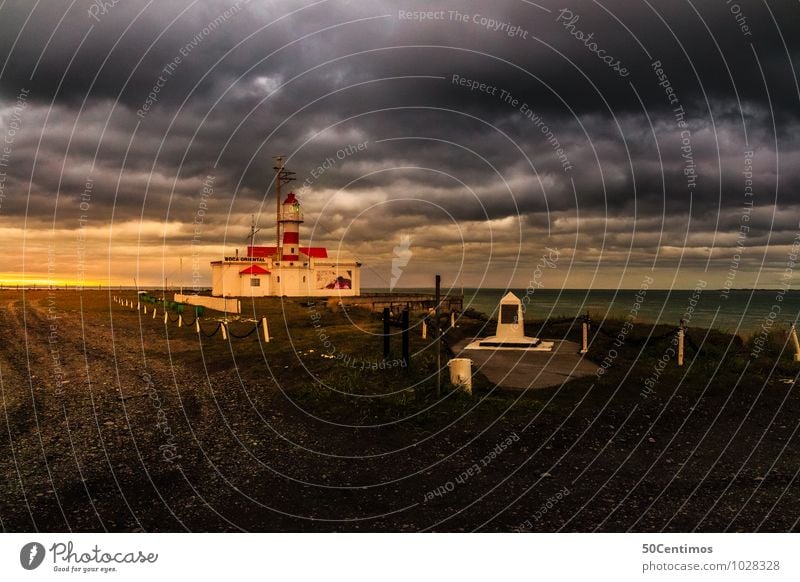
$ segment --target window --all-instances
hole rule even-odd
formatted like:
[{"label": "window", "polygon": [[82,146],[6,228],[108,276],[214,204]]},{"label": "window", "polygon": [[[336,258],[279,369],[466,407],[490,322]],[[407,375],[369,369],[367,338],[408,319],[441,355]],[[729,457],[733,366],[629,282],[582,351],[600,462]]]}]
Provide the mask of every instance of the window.
[{"label": "window", "polygon": [[277,276],[277,283],[280,283],[280,276]]},{"label": "window", "polygon": [[501,305],[500,323],[514,323],[514,324],[518,323],[517,319],[518,315],[518,305]]},{"label": "window", "polygon": [[250,280],[250,286],[253,287],[260,287],[260,279],[258,278],[253,278],[251,279]]},{"label": "window", "polygon": [[303,283],[307,282],[306,281],[306,276],[303,276]]}]

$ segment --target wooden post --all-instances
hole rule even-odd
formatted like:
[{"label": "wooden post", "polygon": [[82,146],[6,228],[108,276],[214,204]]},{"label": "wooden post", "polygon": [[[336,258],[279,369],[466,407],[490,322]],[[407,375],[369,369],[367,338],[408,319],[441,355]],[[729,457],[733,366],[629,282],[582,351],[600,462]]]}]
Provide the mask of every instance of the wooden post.
[{"label": "wooden post", "polygon": [[409,308],[407,307],[402,310],[402,357],[407,369],[410,363],[409,346]]},{"label": "wooden post", "polygon": [[451,328],[455,328],[455,311],[453,310],[451,310],[450,326]]},{"label": "wooden post", "polygon": [[388,359],[390,350],[390,310],[387,306],[383,310],[383,355],[384,359]]},{"label": "wooden post", "polygon": [[146,316],[147,312],[147,308],[146,303],[143,307],[143,312]]},{"label": "wooden post", "polygon": [[220,325],[222,338],[225,342],[228,338],[226,323],[225,322],[221,322]]},{"label": "wooden post", "polygon": [[792,324],[790,332],[790,336],[792,340],[795,349],[794,358],[794,362],[800,362],[800,342],[797,335],[796,328],[795,324]]},{"label": "wooden post", "polygon": [[268,327],[267,319],[264,315],[262,318],[261,324],[262,322],[263,340],[264,342],[268,342],[270,341],[270,337]]},{"label": "wooden post", "polygon": [[168,322],[168,312],[165,308],[164,317],[164,324],[167,324]]},{"label": "wooden post", "polygon": [[580,352],[582,354],[586,354],[588,351],[588,323],[585,318],[582,322],[582,346]]},{"label": "wooden post", "polygon": [[195,329],[198,334],[200,334],[200,327],[199,316],[196,315],[195,324]]},{"label": "wooden post", "polygon": [[178,317],[178,327],[182,327],[183,323],[182,314],[179,314]]},{"label": "wooden post", "polygon": [[421,328],[421,335],[422,339],[427,339],[427,319],[424,318],[422,321]]},{"label": "wooden post", "polygon": [[680,320],[680,326],[678,332],[678,347],[677,362],[679,367],[683,366],[684,354],[684,337],[685,333],[684,320]]}]

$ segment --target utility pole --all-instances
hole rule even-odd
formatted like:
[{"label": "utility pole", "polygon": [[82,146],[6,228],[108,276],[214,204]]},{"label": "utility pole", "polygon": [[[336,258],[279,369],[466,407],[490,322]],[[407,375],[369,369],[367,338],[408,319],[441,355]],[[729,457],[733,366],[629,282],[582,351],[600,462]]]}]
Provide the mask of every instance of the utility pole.
[{"label": "utility pole", "polygon": [[254,215],[251,215],[251,228],[250,233],[246,240],[250,241],[248,246],[255,246],[255,234],[261,230],[261,227],[257,228],[256,229]]},{"label": "utility pole", "polygon": [[284,160],[284,155],[278,155],[274,157],[276,165],[272,168],[276,171],[276,256],[279,261],[281,257],[280,246],[281,248],[280,225],[281,218],[280,214],[281,198],[281,186],[295,180],[295,172],[290,172],[285,169]]},{"label": "utility pole", "polygon": [[437,274],[435,277],[435,322],[436,360],[437,372],[436,385],[437,399],[441,397],[441,330],[439,321],[441,294],[441,276]]}]

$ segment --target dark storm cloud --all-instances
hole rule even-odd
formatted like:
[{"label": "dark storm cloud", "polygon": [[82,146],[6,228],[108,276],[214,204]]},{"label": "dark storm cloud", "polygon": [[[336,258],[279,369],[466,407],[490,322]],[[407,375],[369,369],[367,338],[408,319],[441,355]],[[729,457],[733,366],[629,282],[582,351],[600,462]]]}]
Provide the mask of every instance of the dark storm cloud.
[{"label": "dark storm cloud", "polygon": [[[240,241],[254,212],[266,226],[272,220],[272,154],[285,152],[303,190],[308,216],[321,211],[319,236],[334,241],[346,231],[340,226],[364,211],[365,223],[351,225],[346,236],[351,248],[425,223],[443,230],[416,240],[431,249],[462,241],[445,227],[458,223],[474,238],[488,235],[479,225],[491,221],[498,233],[496,255],[514,257],[521,241],[559,237],[560,244],[653,257],[662,245],[733,246],[746,209],[745,152],[752,151],[754,217],[748,245],[783,244],[797,227],[800,178],[798,161],[797,7],[788,3],[726,2],[479,2],[278,2],[211,0],[200,2],[120,2],[101,11],[97,2],[6,2],[0,10],[0,118],[7,129],[21,89],[28,93],[7,163],[0,219],[77,228],[81,195],[91,183],[91,218],[100,224],[139,220],[192,225],[205,179],[212,177],[215,191],[205,221],[205,236]],[[421,22],[408,16],[415,11],[433,11],[436,18]],[[186,242],[187,228],[169,227],[176,243]],[[598,58],[597,49],[619,64],[625,76]],[[358,142],[366,148],[336,155]],[[388,201],[386,214],[373,210]]]}]

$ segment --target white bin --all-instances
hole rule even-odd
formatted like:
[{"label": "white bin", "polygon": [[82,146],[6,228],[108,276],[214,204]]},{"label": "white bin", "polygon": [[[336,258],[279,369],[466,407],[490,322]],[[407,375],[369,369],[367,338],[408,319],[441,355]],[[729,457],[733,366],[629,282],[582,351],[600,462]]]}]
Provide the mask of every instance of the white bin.
[{"label": "white bin", "polygon": [[467,358],[454,358],[449,360],[447,364],[450,371],[450,382],[455,386],[461,388],[469,394],[472,394],[472,377],[471,370],[472,360]]}]

